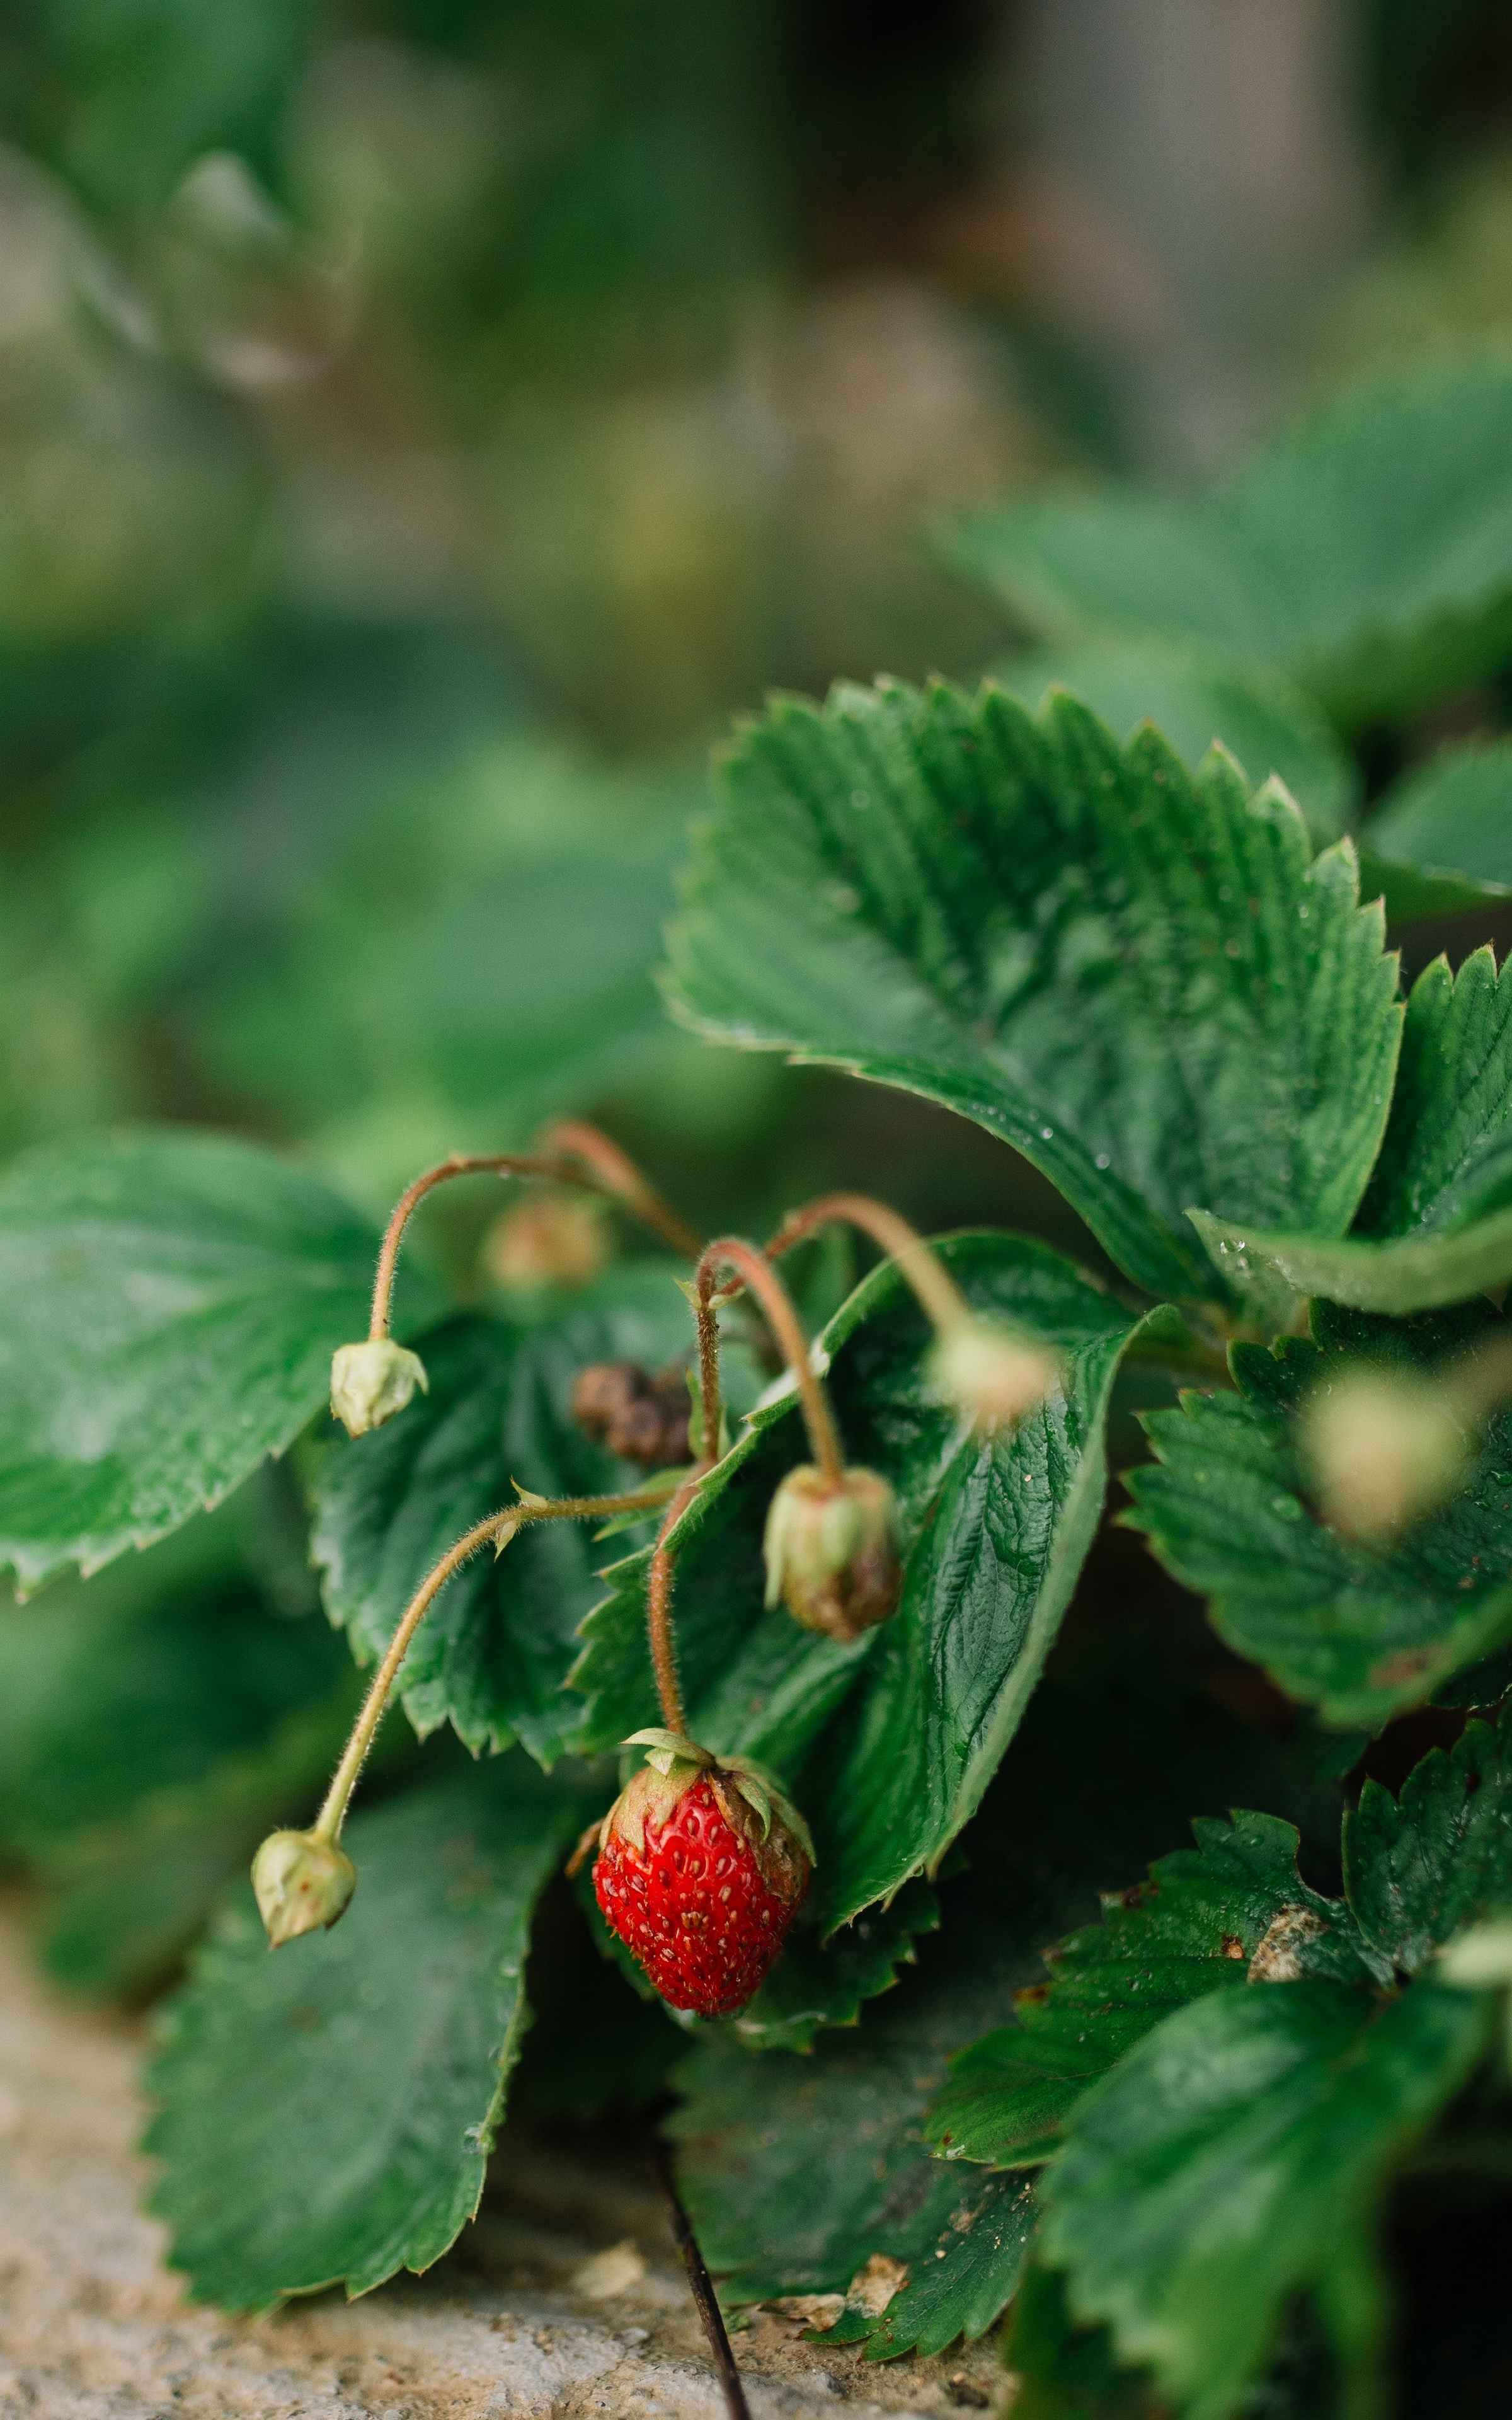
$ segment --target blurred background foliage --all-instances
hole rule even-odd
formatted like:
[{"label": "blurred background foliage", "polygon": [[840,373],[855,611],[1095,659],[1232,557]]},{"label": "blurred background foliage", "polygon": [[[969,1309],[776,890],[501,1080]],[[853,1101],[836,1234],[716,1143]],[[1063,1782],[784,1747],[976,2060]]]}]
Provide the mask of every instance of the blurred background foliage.
[{"label": "blurred background foliage", "polygon": [[[887,1174],[926,1217],[1011,1181],[974,1137],[950,1131],[910,1179],[907,1107],[849,1104],[832,1081],[697,1051],[665,1028],[650,982],[682,824],[700,800],[708,739],[771,684],[820,689],[839,674],[968,672],[1001,659],[1014,633],[933,560],[920,535],[943,513],[1068,469],[1204,469],[1327,378],[1512,323],[1512,39],[1491,0],[1270,0],[1263,10],[1044,0],[753,0],[742,9],[612,0],[40,1],[0,29],[0,1148],[130,1115],[217,1121],[312,1154],[374,1202],[438,1149],[516,1140],[564,1106],[607,1114],[711,1218],[839,1171]],[[1143,671],[1110,669],[1107,710],[1132,721]],[[1353,771],[1333,765],[1325,819],[1336,823]]]},{"label": "blurred background foliage", "polygon": [[[1194,752],[1221,717],[1289,774],[1321,831],[1441,740],[1506,727],[1507,667],[1437,695],[1411,727],[1332,728],[1323,706],[1151,657],[1047,659],[929,548],[932,523],[1064,472],[1165,474],[1208,471],[1344,375],[1512,333],[1512,26],[1496,0],[1287,0],[1226,9],[1208,0],[30,0],[0,27],[0,1151],[130,1117],[208,1122],[263,1136],[329,1170],[373,1208],[440,1152],[510,1146],[563,1109],[600,1117],[699,1220],[754,1228],[820,1184],[867,1182],[930,1224],[987,1216],[1087,1243],[1034,1174],[965,1123],[832,1077],[700,1047],[667,1026],[653,982],[684,824],[703,796],[709,741],[770,686],[1004,664],[1026,695],[1063,672],[1125,727],[1151,706]],[[0,1689],[14,1737],[0,1830],[34,1849],[33,1769],[89,1762],[89,1739],[49,1729],[98,1630],[139,1641],[122,1660],[193,1699],[202,1679],[177,1607],[215,1603],[214,1655],[245,1671],[233,1734],[95,1707],[141,1745],[120,1792],[147,1818],[122,1844],[114,1805],[79,1803],[54,1963],[79,1980],[144,1981],[193,1925],[201,1885],[185,1867],[141,1938],[91,1945],[90,1919],[190,1787],[213,1772],[233,1867],[278,1775],[321,1770],[350,1680],[322,1637],[269,1645],[248,1607],[303,1610],[304,1560],[260,1497],[141,1588],[116,1573]],[[465,1275],[496,1200],[440,1203],[430,1233]]]}]

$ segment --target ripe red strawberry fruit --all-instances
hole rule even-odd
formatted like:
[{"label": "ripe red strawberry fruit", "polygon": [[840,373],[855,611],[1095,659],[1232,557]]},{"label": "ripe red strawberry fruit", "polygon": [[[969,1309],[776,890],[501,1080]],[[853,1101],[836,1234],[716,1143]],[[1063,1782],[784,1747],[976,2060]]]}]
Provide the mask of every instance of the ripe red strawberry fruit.
[{"label": "ripe red strawberry fruit", "polygon": [[647,1747],[646,1760],[598,1828],[593,1886],[604,1917],[671,2007],[707,2017],[733,2014],[752,1997],[775,1962],[809,1885],[814,1855],[806,1824],[767,1776],[742,1758],[718,1759],[681,1734],[648,1730],[625,1744]]}]

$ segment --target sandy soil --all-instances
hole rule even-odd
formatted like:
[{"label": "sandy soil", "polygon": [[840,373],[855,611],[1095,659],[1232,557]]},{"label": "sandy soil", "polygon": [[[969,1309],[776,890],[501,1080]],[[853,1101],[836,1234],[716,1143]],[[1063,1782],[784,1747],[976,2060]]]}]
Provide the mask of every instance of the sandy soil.
[{"label": "sandy soil", "polygon": [[[529,2146],[512,2155],[510,2199],[492,2201],[455,2254],[424,2279],[397,2281],[354,2305],[329,2295],[250,2323],[192,2306],[162,2262],[162,2231],[140,2213],[138,2025],[63,2001],[36,1978],[14,1921],[0,1914],[0,2420],[721,2420],[723,2408],[656,2193],[637,2175]],[[984,2409],[998,2374],[990,2349],[884,2366],[801,2342],[802,2319],[772,2309],[735,2339],[755,2420],[869,2420],[885,2412],[945,2420]]]}]

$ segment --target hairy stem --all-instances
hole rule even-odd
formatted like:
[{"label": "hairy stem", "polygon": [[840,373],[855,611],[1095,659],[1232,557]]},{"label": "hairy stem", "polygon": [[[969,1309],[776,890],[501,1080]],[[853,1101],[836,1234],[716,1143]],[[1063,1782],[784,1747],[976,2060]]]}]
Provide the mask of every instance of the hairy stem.
[{"label": "hairy stem", "polygon": [[845,1223],[863,1231],[894,1263],[937,1332],[944,1335],[975,1317],[965,1297],[937,1254],[910,1223],[889,1206],[859,1193],[838,1191],[822,1196],[788,1215],[765,1249],[765,1257],[773,1262],[829,1224]]},{"label": "hairy stem", "polygon": [[536,1498],[500,1509],[471,1528],[432,1568],[409,1603],[375,1674],[313,1829],[316,1837],[332,1841],[338,1839],[351,1794],[384,1712],[393,1683],[418,1626],[443,1586],[466,1561],[488,1544],[506,1544],[522,1527],[542,1519],[608,1517],[626,1512],[657,1510],[666,1499],[665,1489],[655,1487],[628,1494],[548,1500]]},{"label": "hairy stem", "polygon": [[615,1200],[658,1234],[681,1257],[696,1260],[702,1249],[702,1237],[652,1187],[641,1171],[617,1144],[591,1125],[575,1119],[556,1122],[540,1140],[537,1149],[550,1157],[579,1162],[597,1189]]},{"label": "hairy stem", "polygon": [[650,1647],[658,1698],[667,1730],[679,1734],[687,1732],[687,1721],[677,1670],[674,1636],[671,1622],[672,1560],[668,1540],[708,1468],[704,1461],[683,1480],[668,1503],[658,1533],[647,1578],[647,1619]]},{"label": "hairy stem", "polygon": [[622,1149],[589,1125],[568,1121],[551,1128],[535,1154],[452,1155],[413,1180],[395,1203],[383,1238],[377,1265],[370,1315],[369,1341],[381,1341],[388,1336],[394,1275],[404,1233],[418,1203],[440,1183],[477,1172],[579,1185],[629,1211],[684,1258],[696,1259],[702,1247],[699,1235],[662,1200]]},{"label": "hairy stem", "polygon": [[845,1477],[843,1452],[827,1395],[811,1366],[810,1343],[790,1296],[765,1256],[741,1238],[724,1237],[710,1244],[701,1255],[694,1280],[700,1325],[701,1367],[705,1357],[707,1329],[714,1324],[713,1299],[719,1269],[733,1267],[758,1301],[795,1381],[814,1461],[828,1485],[839,1487]]}]

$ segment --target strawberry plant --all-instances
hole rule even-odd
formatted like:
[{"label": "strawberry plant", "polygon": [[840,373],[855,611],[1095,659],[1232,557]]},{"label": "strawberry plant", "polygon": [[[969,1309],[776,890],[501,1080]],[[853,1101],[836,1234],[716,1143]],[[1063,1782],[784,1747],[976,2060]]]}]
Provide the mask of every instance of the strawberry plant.
[{"label": "strawberry plant", "polygon": [[[140,1989],[209,1928],[163,2014],[151,2069],[153,2203],[194,2293],[244,2312],[336,2283],[356,2294],[438,2259],[474,2213],[513,2079],[538,2121],[654,2109],[677,2147],[682,2194],[729,2307],[792,2293],[838,2297],[826,2341],[883,2361],[1005,2327],[1018,2415],[1375,2415],[1494,2408],[1496,2281],[1454,2267],[1470,2236],[1505,2248],[1512,2168],[1512,993],[1494,955],[1512,901],[1507,697],[1512,367],[1480,356],[1370,389],[1200,493],[1051,489],[943,533],[944,551],[1010,608],[1017,651],[985,682],[876,683],[768,704],[724,751],[667,939],[666,999],[695,1033],[918,1094],[1000,1142],[1005,1196],[1027,1160],[1066,1205],[1057,1242],[980,1222],[924,1239],[885,1201],[844,1189],[706,1238],[605,1134],[570,1117],[523,1154],[459,1156],[415,1179],[381,1233],[316,1176],[247,1142],[154,1129],[35,1152],[0,1182],[0,1550],[23,1590],[48,1586],[0,1696],[0,1822],[51,1890],[49,1957],[76,1981]],[[469,1178],[511,1189],[495,1296],[450,1297],[409,1226],[433,1190]],[[812,1311],[834,1235],[854,1237],[866,1273]],[[1435,717],[1470,698],[1485,737],[1433,752]],[[46,1644],[69,1570],[93,1578],[64,1646]]]}]

